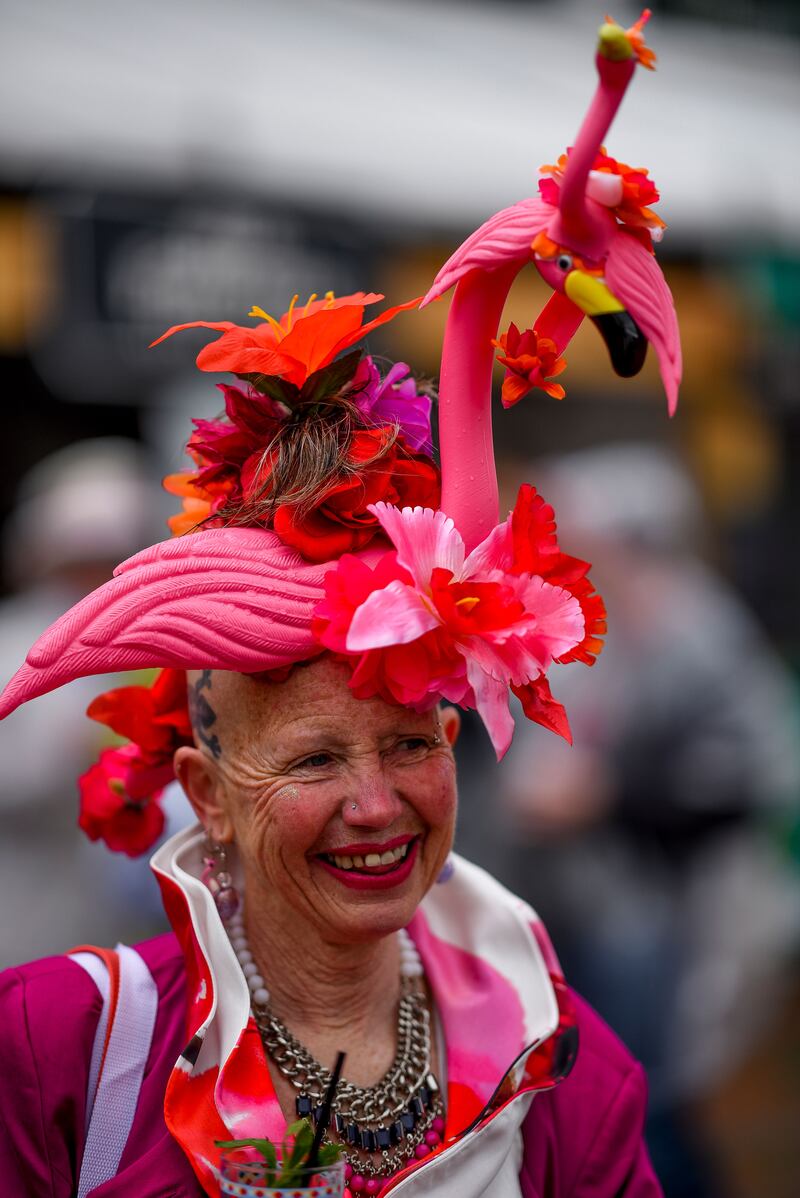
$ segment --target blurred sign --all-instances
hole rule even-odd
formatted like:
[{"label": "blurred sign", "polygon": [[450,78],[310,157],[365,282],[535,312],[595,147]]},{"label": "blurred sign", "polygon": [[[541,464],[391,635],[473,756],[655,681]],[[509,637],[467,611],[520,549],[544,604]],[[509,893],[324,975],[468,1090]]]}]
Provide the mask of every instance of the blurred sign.
[{"label": "blurred sign", "polygon": [[280,315],[297,290],[303,299],[312,292],[356,290],[368,275],[366,244],[342,226],[311,214],[259,208],[229,201],[152,199],[106,195],[61,194],[37,198],[37,213],[57,230],[60,251],[57,260],[59,302],[46,326],[37,328],[29,350],[37,370],[54,394],[79,401],[120,402],[172,366],[185,368],[193,353],[184,340],[165,344],[158,354],[147,354],[147,345],[170,325],[195,320],[244,320],[253,303]]}]

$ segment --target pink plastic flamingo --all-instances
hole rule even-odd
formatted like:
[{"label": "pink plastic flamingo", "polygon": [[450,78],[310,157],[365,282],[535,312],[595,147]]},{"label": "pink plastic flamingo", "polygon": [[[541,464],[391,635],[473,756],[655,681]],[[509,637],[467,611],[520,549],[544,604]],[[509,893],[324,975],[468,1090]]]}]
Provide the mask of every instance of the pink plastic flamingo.
[{"label": "pink plastic flamingo", "polygon": [[[642,368],[648,340],[656,351],[671,414],[675,409],[681,372],[680,338],[672,298],[663,275],[644,239],[620,224],[612,209],[620,203],[623,182],[619,176],[591,170],[639,60],[649,66],[653,54],[644,48],[641,31],[649,12],[628,32],[610,21],[601,27],[596,61],[600,81],[565,168],[556,207],[538,197],[526,199],[492,216],[458,248],[441,270],[422,304],[427,304],[455,285],[444,341],[440,385],[443,485],[442,508],[454,519],[469,549],[485,537],[497,519],[497,493],[489,402],[494,354],[493,341],[510,287],[524,265],[532,261],[554,292],[534,325],[537,336],[551,339],[561,354],[587,314],[596,323],[608,346],[614,370],[626,378]],[[455,407],[459,418],[447,418]]]}]

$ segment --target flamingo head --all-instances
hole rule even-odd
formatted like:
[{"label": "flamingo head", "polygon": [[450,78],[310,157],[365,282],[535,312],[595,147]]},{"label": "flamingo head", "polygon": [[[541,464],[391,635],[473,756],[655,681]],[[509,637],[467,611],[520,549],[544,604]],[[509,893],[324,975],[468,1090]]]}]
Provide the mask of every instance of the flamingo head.
[{"label": "flamingo head", "polygon": [[596,57],[596,64],[601,80],[612,85],[618,85],[629,78],[629,74],[637,63],[648,69],[654,69],[656,58],[655,53],[644,44],[644,27],[652,15],[650,9],[644,9],[638,20],[630,27],[626,29],[608,17],[599,30]]},{"label": "flamingo head", "polygon": [[607,347],[612,367],[619,376],[626,378],[637,375],[644,365],[648,341],[631,314],[609,286],[605,278],[608,249],[615,230],[615,223],[612,218],[605,252],[598,258],[583,257],[570,246],[553,240],[545,233],[540,233],[532,243],[535,265],[542,278],[554,291],[565,296],[583,316],[588,316],[598,329]]}]

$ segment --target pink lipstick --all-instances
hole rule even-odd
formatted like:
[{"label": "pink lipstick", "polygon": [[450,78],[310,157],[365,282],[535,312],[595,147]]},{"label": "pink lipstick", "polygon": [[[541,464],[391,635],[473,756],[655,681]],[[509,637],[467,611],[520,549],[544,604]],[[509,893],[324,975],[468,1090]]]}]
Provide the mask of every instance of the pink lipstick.
[{"label": "pink lipstick", "polygon": [[405,857],[399,863],[359,868],[342,868],[326,858],[335,854],[318,855],[314,858],[319,865],[349,888],[363,890],[386,890],[402,884],[411,875],[418,853],[420,837],[411,838],[407,834],[380,845],[374,843],[356,844],[337,849],[335,855],[341,857],[366,856],[370,854],[380,854],[408,843],[410,847]]}]

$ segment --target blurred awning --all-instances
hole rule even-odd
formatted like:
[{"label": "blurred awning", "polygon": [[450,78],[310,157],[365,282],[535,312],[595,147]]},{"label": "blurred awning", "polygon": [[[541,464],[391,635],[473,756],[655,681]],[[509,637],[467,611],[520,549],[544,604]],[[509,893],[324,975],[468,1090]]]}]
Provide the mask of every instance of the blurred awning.
[{"label": "blurred awning", "polygon": [[[3,0],[0,48],[0,171],[14,185],[78,181],[89,186],[227,187],[260,196],[356,211],[382,225],[387,221],[461,230],[535,189],[535,170],[572,141],[594,87],[593,42],[605,4],[452,4],[434,0],[282,0],[138,0],[130,5],[97,0],[38,0],[30,5]],[[660,58],[657,73],[639,72],[608,142],[611,154],[649,168],[664,197],[659,208],[680,242],[748,234],[776,243],[800,241],[796,117],[800,95],[797,44],[788,39],[655,17],[647,33]],[[615,6],[617,20],[637,15]]]}]

